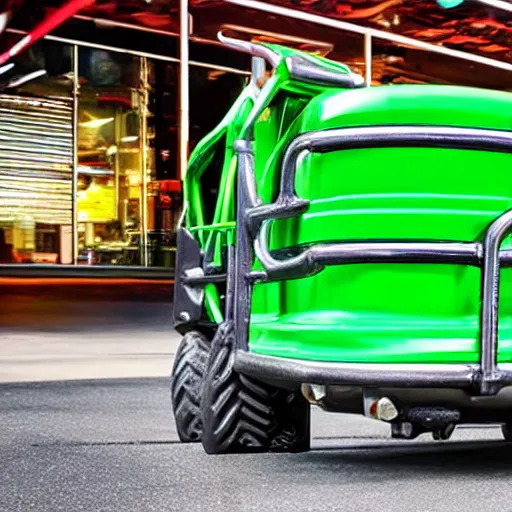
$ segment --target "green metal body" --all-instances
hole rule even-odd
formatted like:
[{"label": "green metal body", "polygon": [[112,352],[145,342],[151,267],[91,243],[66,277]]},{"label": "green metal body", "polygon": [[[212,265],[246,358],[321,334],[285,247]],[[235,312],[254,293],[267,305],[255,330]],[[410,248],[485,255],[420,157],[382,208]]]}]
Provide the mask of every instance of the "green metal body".
[{"label": "green metal body", "polygon": [[[408,363],[478,363],[479,353],[481,269],[459,265],[378,263],[329,267],[315,276],[288,281],[255,284],[252,300],[249,345],[250,352],[294,359],[339,362]],[[299,161],[295,183],[297,195],[310,201],[308,212],[297,218],[272,222],[271,249],[293,248],[314,242],[379,240],[384,241],[480,241],[489,224],[512,206],[512,155],[437,148],[377,148],[309,155]],[[254,141],[256,181],[259,196],[267,203],[275,199],[278,190],[280,165],[284,150],[297,134],[342,127],[403,124],[512,129],[512,94],[454,86],[424,85],[387,86],[346,90],[291,81],[285,65],[280,65],[261,90],[250,83],[216,130],[198,145],[191,157],[184,193],[188,206],[185,226],[192,231],[214,266],[224,267],[223,249],[233,238],[235,223],[236,162],[232,142],[250,135]],[[502,269],[501,283],[498,362],[512,362],[512,269]],[[205,288],[205,308],[212,321],[219,324],[223,320],[222,289],[212,283]],[[321,64],[345,74],[347,67],[319,58]],[[215,201],[205,198],[205,189],[213,188]],[[273,46],[274,50],[288,56],[295,51]]]}]

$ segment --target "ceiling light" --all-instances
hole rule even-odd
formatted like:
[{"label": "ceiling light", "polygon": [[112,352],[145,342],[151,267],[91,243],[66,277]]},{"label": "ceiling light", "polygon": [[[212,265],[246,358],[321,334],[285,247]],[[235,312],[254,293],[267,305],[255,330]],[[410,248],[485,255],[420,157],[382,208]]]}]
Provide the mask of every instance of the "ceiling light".
[{"label": "ceiling light", "polygon": [[111,156],[117,153],[117,146],[115,145],[111,145],[107,150],[106,152],[107,156]]},{"label": "ceiling light", "polygon": [[465,1],[463,0],[437,0],[437,2],[442,8],[449,9],[456,7],[460,5]]},{"label": "ceiling light", "polygon": [[10,11],[6,11],[0,14],[0,33],[3,33],[12,17],[12,12]]},{"label": "ceiling light", "polygon": [[126,143],[134,142],[138,140],[140,138],[137,136],[126,136],[121,138],[121,142]]},{"label": "ceiling light", "polygon": [[491,7],[512,12],[512,4],[510,1],[500,0],[479,0],[480,2],[485,4]]},{"label": "ceiling light", "polygon": [[17,87],[37,78],[42,77],[40,76],[46,75],[46,71],[47,70],[41,69],[14,79],[7,86],[7,88],[12,88]]},{"label": "ceiling light", "polygon": [[1,75],[12,69],[15,65],[14,63],[9,63],[5,65],[0,67],[0,75]]},{"label": "ceiling light", "polygon": [[112,116],[111,118],[98,119],[94,119],[89,121],[83,122],[79,124],[82,127],[93,128],[97,128],[105,125],[115,120]]}]

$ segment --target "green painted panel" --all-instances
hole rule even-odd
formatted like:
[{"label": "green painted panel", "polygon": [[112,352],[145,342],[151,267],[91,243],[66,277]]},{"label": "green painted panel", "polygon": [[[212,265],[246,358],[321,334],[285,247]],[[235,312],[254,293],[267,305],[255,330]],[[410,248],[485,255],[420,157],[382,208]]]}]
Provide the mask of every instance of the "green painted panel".
[{"label": "green painted panel", "polygon": [[[369,264],[331,267],[313,277],[286,282],[256,285],[249,344],[252,351],[267,355],[324,361],[369,362],[477,362],[479,358],[480,269],[451,265]],[[273,249],[313,242],[331,241],[404,240],[481,241],[485,229],[496,217],[512,207],[512,155],[473,151],[421,148],[380,148],[343,151],[309,156],[301,160],[296,177],[296,194],[311,201],[309,211],[297,219],[276,221],[272,228],[271,245]],[[430,124],[505,129],[512,129],[512,99],[510,94],[459,87],[431,86],[399,86],[326,93],[313,99],[292,128],[290,137],[301,132],[354,126],[400,124]],[[506,269],[502,275],[500,322],[500,361],[512,361],[512,271]],[[275,165],[267,168],[266,197],[275,196],[275,184],[270,178],[275,171]]]},{"label": "green painted panel", "polygon": [[[316,276],[285,282],[255,285],[250,332],[250,350],[261,354],[322,361],[395,362],[477,362],[479,358],[480,270],[464,266],[403,264],[372,264],[329,267]],[[474,151],[416,148],[378,148],[306,156],[297,168],[296,187],[298,195],[311,201],[309,211],[298,218],[274,222],[271,233],[271,248],[280,248],[315,242],[365,240],[427,240],[480,241],[488,224],[512,206],[512,160],[510,155]],[[257,192],[265,203],[276,199],[282,156],[288,144],[300,133],[346,127],[406,124],[463,126],[512,130],[512,94],[503,92],[436,85],[404,85],[345,90],[292,80],[284,61],[260,91],[249,85],[220,124],[193,152],[184,195],[191,206],[186,225],[191,228],[202,226],[203,216],[199,184],[203,172],[208,172],[208,157],[224,137],[226,149],[218,202],[214,218],[215,227],[194,231],[204,249],[215,243],[216,262],[220,261],[220,246],[227,238],[219,235],[218,224],[234,220],[236,168],[233,163],[233,142],[240,137],[254,138]],[[512,268],[502,272],[500,316],[500,361],[512,361]],[[208,312],[214,321],[220,321],[218,293],[213,285],[207,291]],[[317,65],[342,73],[350,72],[346,66],[309,56]],[[303,53],[271,46],[284,57]]]}]

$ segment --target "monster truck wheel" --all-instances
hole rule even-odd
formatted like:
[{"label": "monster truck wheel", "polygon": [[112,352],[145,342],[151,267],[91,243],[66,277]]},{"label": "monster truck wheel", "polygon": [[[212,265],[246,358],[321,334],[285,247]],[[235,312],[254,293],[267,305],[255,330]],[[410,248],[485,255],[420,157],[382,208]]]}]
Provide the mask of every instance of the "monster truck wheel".
[{"label": "monster truck wheel", "polygon": [[207,366],[210,347],[208,340],[201,334],[197,332],[189,332],[183,337],[176,354],[171,377],[171,387],[172,405],[179,439],[183,442],[197,442],[201,440],[203,430],[200,409],[201,390],[202,382]]},{"label": "monster truck wheel", "polygon": [[213,341],[203,385],[203,393],[201,403],[203,426],[202,444],[207,454],[243,453],[277,451],[298,452],[310,450],[310,423],[309,404],[300,394],[275,388],[236,372],[234,368],[234,334],[231,324],[223,324],[219,328]]}]

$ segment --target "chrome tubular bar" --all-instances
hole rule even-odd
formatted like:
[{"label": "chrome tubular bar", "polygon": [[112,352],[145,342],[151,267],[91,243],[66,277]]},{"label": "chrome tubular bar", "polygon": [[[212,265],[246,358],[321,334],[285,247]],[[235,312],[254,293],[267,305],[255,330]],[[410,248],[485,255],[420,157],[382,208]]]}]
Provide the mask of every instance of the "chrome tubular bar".
[{"label": "chrome tubular bar", "polygon": [[499,291],[500,275],[500,246],[504,238],[512,229],[512,211],[511,209],[493,222],[486,233],[484,244],[484,255],[482,283],[481,328],[481,354],[482,392],[492,393],[495,386],[499,386],[501,378],[497,366],[498,322]]},{"label": "chrome tubular bar", "polygon": [[[309,202],[297,197],[295,190],[295,177],[298,160],[306,153],[323,153],[348,149],[391,147],[424,147],[512,153],[512,131],[432,126],[368,126],[336,129],[307,133],[298,136],[289,144],[282,162],[280,189],[275,203],[263,204],[257,194],[254,179],[254,161],[250,141],[240,140],[235,143],[238,160],[237,262],[235,295],[236,301],[235,319],[239,350],[247,351],[252,282],[301,278],[319,273],[326,265],[385,262],[408,263],[447,263],[482,267],[481,336],[481,359],[472,383],[478,386],[481,395],[496,394],[505,383],[512,383],[511,369],[499,369],[497,362],[499,285],[500,267],[512,267],[512,250],[499,250],[506,235],[512,230],[512,210],[507,211],[492,223],[487,230],[483,243],[471,242],[401,242],[323,243],[311,244],[298,254],[279,258],[276,253],[285,253],[286,249],[270,252],[268,239],[270,222],[275,219],[295,217],[307,211]],[[265,272],[251,273],[255,254],[262,265]],[[439,383],[445,383],[440,374]]]},{"label": "chrome tubular bar", "polygon": [[[255,254],[264,266],[268,280],[292,279],[315,275],[326,266],[368,263],[432,263],[445,264],[449,263],[462,265],[481,266],[483,247],[479,243],[430,242],[394,242],[330,243],[312,245],[295,256],[285,259],[279,259],[269,249],[268,243],[270,222],[265,221],[255,242]],[[512,260],[512,251],[507,251],[507,262]]]},{"label": "chrome tubular bar", "polygon": [[246,53],[254,57],[259,57],[264,59],[271,64],[274,69],[279,65],[281,60],[278,54],[277,54],[269,48],[262,45],[251,42],[229,37],[225,35],[220,30],[217,35],[218,38],[221,43],[230,48],[240,52]]},{"label": "chrome tubular bar", "polygon": [[384,126],[368,126],[349,128],[343,128],[312,132],[296,137],[285,153],[281,178],[281,194],[278,200],[283,200],[284,196],[295,197],[294,191],[296,162],[299,155],[305,151],[312,153],[323,153],[349,149],[381,148],[388,147],[435,147],[442,148],[512,153],[512,131],[442,126],[413,126],[386,125]]},{"label": "chrome tubular bar", "polygon": [[439,388],[442,381],[443,386],[453,388],[470,388],[478,377],[479,365],[450,364],[389,364],[321,362],[289,359],[278,357],[261,355],[243,351],[238,351],[235,362],[236,370],[245,374],[254,376],[255,378],[315,384],[326,384],[367,387],[377,386],[408,388]]},{"label": "chrome tubular bar", "polygon": [[306,50],[306,51],[315,53],[319,55],[326,56],[334,49],[334,45],[328,42],[306,38],[293,36],[286,34],[277,33],[240,25],[226,24],[221,26],[220,30],[221,34],[228,31],[237,34],[244,34],[256,43],[261,42],[271,42],[276,44],[305,46],[310,49]]}]

